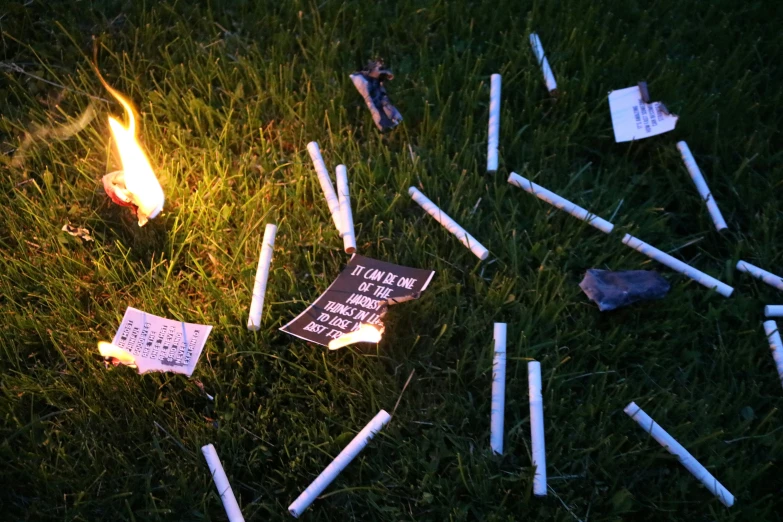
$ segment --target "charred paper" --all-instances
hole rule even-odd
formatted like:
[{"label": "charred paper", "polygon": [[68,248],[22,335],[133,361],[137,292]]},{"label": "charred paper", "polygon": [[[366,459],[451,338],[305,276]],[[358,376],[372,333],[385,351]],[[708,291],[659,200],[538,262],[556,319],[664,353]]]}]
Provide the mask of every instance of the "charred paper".
[{"label": "charred paper", "polygon": [[389,98],[384,83],[395,78],[390,70],[384,68],[383,60],[369,61],[365,68],[350,75],[352,82],[362,96],[369,110],[376,125],[381,132],[391,130],[399,124],[403,119],[400,113],[392,104]]}]

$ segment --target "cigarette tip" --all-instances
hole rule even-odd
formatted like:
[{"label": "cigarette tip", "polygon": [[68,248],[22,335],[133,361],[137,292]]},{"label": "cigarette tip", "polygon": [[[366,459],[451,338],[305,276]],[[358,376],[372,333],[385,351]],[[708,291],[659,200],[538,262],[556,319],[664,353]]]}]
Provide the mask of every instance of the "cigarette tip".
[{"label": "cigarette tip", "polygon": [[289,508],[289,512],[294,518],[298,518],[300,514],[298,513],[296,509],[292,508]]},{"label": "cigarette tip", "polygon": [[418,192],[418,191],[415,187],[411,186],[408,190],[409,195],[413,196],[414,194]]},{"label": "cigarette tip", "polygon": [[632,416],[640,409],[635,403],[636,402],[631,402],[624,408],[624,412],[629,415]]}]

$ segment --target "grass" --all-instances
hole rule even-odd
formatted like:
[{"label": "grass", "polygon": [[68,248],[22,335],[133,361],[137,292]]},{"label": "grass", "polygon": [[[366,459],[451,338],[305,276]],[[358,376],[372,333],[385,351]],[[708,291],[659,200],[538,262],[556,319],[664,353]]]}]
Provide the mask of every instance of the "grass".
[{"label": "grass", "polygon": [[[0,273],[0,503],[6,520],[226,520],[199,447],[214,442],[247,520],[290,520],[286,507],[380,408],[392,409],[411,370],[416,372],[392,421],[302,518],[309,520],[591,520],[779,520],[783,509],[783,396],[761,325],[763,305],[782,302],[777,291],[732,269],[738,258],[781,273],[781,113],[780,11],[774,1],[516,2],[210,2],[32,2],[8,2],[0,11]],[[325,289],[347,261],[304,148],[309,140],[319,141],[328,165],[348,165],[360,253],[438,272],[427,294],[390,312],[383,342],[330,353],[277,331]],[[99,178],[114,167],[105,117],[122,113],[118,104],[93,100],[98,118],[71,139],[40,139],[27,150],[21,167],[11,163],[26,130],[72,122],[95,97],[107,97],[90,67],[92,35],[100,37],[102,72],[141,110],[141,137],[164,184],[166,211],[141,230],[125,210],[109,204]],[[103,367],[95,343],[112,338],[127,305],[163,316],[216,325],[193,378]],[[667,299],[600,314],[576,286],[587,268],[660,269],[674,284]],[[647,79],[653,96],[682,117],[675,132],[633,144],[614,144],[605,93]],[[388,89],[406,121],[390,135],[379,136],[347,75],[373,56],[383,56],[397,76]],[[738,499],[727,509],[621,411],[634,400],[706,465]],[[550,496],[532,497],[526,362],[542,361]],[[505,456],[488,454],[493,321],[509,322]],[[617,230],[607,237],[504,182],[512,169],[616,222]],[[254,334],[244,328],[263,227],[268,221],[280,224],[262,329]],[[728,300],[621,245],[626,231],[737,287]],[[415,184],[489,248],[495,263],[481,263],[412,203],[405,192]],[[731,227],[725,235],[717,234],[674,148],[679,139],[687,139]],[[503,73],[500,173],[485,175],[489,74]],[[562,92],[556,101],[548,95],[526,39],[538,30]],[[92,230],[96,242],[85,244],[59,230],[66,221]],[[195,381],[216,397],[207,401]]]}]

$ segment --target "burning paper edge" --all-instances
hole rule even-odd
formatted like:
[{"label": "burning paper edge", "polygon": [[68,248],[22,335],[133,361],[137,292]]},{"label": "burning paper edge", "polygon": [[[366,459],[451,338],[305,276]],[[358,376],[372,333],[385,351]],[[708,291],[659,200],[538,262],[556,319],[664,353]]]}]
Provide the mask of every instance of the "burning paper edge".
[{"label": "burning paper edge", "polygon": [[121,364],[138,369],[135,358],[131,353],[111,343],[102,341],[98,343],[98,348],[100,355],[116,365]]},{"label": "burning paper edge", "polygon": [[328,349],[331,350],[337,350],[346,346],[360,342],[377,343],[381,340],[384,329],[380,329],[369,323],[362,323],[357,330],[343,334],[342,336],[329,342]]}]

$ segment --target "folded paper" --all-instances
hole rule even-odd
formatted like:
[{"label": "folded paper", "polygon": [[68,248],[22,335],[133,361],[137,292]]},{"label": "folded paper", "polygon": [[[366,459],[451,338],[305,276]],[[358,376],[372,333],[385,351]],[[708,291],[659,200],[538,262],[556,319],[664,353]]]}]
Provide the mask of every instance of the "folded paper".
[{"label": "folded paper", "polygon": [[[382,318],[389,306],[418,297],[428,286],[435,271],[406,267],[358,255],[354,255],[338,277],[316,301],[280,330],[305,340],[335,349],[344,346],[347,341],[360,342],[378,342],[384,330]],[[352,335],[339,342],[331,343],[348,334]]]},{"label": "folded paper", "polygon": [[112,343],[99,343],[99,350],[102,355],[116,362],[135,366],[140,374],[157,371],[178,373],[190,376],[193,372],[213,326],[187,323],[163,318],[129,307],[128,307]]},{"label": "folded paper", "polygon": [[669,114],[661,102],[645,103],[639,86],[612,91],[609,95],[609,104],[616,143],[624,142],[646,138],[674,130],[679,116]]}]

